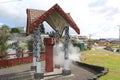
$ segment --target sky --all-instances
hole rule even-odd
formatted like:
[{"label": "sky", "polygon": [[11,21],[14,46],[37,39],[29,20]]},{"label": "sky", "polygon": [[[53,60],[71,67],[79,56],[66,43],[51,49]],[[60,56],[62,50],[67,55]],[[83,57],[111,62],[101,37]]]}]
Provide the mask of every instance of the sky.
[{"label": "sky", "polygon": [[[11,27],[26,27],[26,18],[27,20],[26,9],[28,8],[33,9],[46,10],[50,9],[53,5],[57,3],[66,13],[70,13],[73,19],[80,29],[80,35],[83,35],[94,39],[107,38],[119,38],[119,34],[120,16],[120,0],[73,0],[75,1],[71,0],[0,0],[0,25],[5,24]],[[70,34],[78,34],[72,29],[70,29]],[[45,24],[43,25],[47,26],[49,25]],[[49,28],[47,27],[48,29],[46,30],[49,30]]]}]

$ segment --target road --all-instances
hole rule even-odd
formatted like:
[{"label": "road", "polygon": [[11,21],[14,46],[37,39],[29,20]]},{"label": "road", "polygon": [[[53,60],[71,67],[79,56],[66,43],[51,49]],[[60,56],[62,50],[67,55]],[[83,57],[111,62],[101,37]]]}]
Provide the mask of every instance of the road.
[{"label": "road", "polygon": [[119,55],[120,57],[120,54],[116,52],[109,51],[104,49],[106,47],[104,46],[99,46],[94,48],[97,50],[98,50],[110,53],[117,55]]}]

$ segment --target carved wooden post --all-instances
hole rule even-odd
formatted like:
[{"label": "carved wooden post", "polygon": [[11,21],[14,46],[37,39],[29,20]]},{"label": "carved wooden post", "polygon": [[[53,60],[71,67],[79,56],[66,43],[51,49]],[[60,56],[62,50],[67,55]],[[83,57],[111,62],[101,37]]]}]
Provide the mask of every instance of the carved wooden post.
[{"label": "carved wooden post", "polygon": [[[59,44],[59,36],[60,38],[59,34],[59,30],[56,30],[55,39],[56,39],[55,50],[55,55],[54,53],[55,57],[54,55],[55,59],[57,59],[57,58],[59,55],[59,50],[58,52]],[[60,64],[57,62],[56,61],[56,60],[54,60],[55,64],[55,68],[60,68]]]},{"label": "carved wooden post", "polygon": [[44,75],[42,71],[41,64],[40,54],[41,52],[41,31],[40,33],[41,29],[39,26],[37,29],[36,27],[36,33],[35,31],[36,38],[35,36],[36,39],[35,44],[36,42],[36,46],[35,50],[36,48],[35,52],[36,56],[35,54],[36,58],[36,73],[34,75],[35,79],[42,79]]},{"label": "carved wooden post", "polygon": [[71,74],[70,65],[69,54],[68,50],[69,38],[70,38],[69,35],[69,27],[67,25],[65,28],[65,40],[64,49],[65,53],[64,57],[65,59],[64,64],[63,75],[70,75]]},{"label": "carved wooden post", "polygon": [[33,32],[33,62],[31,68],[31,70],[36,70],[36,28]]}]

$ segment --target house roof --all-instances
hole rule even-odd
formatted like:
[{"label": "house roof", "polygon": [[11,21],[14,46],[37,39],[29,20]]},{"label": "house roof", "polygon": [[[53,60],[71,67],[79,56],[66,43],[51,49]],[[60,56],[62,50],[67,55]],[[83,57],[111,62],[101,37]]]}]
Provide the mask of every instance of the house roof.
[{"label": "house roof", "polygon": [[46,21],[54,30],[58,30],[60,35],[61,35],[66,25],[67,26],[71,26],[79,35],[80,31],[78,27],[70,15],[71,14],[65,13],[62,9],[58,4],[55,4],[55,5],[48,10],[49,11],[39,10],[31,9],[27,9],[27,25],[26,34],[29,35],[37,26],[38,28],[38,25],[42,23],[44,21]]}]

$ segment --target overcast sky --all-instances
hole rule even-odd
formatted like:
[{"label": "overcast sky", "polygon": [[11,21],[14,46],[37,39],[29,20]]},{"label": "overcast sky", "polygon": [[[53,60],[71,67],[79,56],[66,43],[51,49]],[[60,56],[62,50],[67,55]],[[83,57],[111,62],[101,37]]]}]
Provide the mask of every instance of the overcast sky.
[{"label": "overcast sky", "polygon": [[[14,26],[22,27],[26,27],[26,9],[28,8],[44,10],[48,10],[50,8],[55,4],[58,3],[63,10],[67,13],[70,13],[72,17],[80,29],[81,35],[89,36],[89,34],[91,34],[91,38],[118,38],[119,36],[119,29],[118,25],[120,25],[120,0],[73,0],[75,1],[71,0],[0,0],[0,25],[2,24],[6,24],[10,26],[11,27],[16,27]],[[70,30],[71,35],[72,34],[74,33],[77,34],[72,30]]]}]

